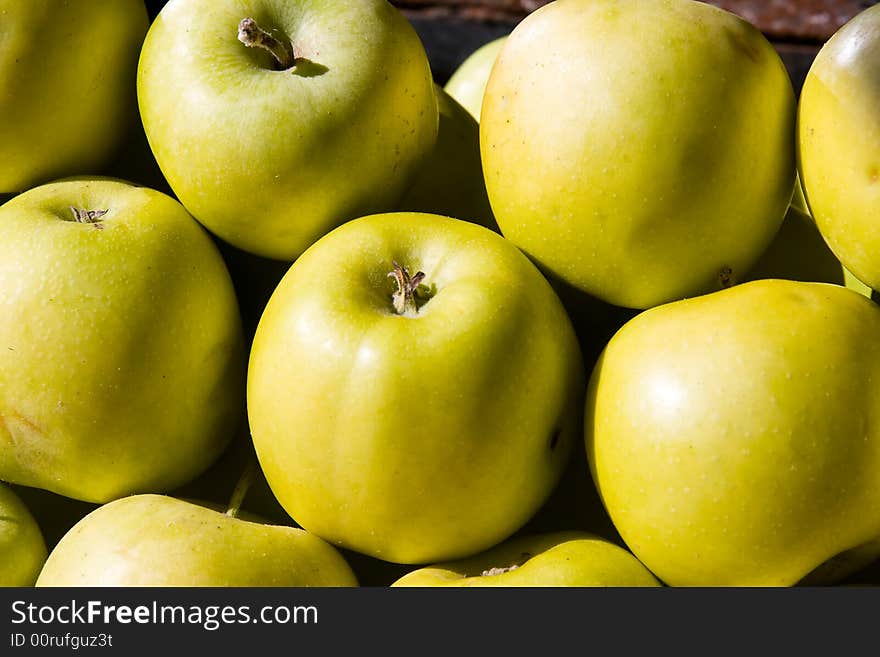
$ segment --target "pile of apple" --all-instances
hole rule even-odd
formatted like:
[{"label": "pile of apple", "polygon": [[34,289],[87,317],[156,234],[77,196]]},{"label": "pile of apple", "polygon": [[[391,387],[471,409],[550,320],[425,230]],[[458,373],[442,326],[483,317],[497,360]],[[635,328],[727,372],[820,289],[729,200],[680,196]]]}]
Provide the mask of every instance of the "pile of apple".
[{"label": "pile of apple", "polygon": [[[351,586],[387,566],[384,585],[708,586],[836,583],[880,556],[880,309],[870,298],[880,275],[880,6],[856,16],[822,48],[798,97],[773,45],[747,21],[695,0],[557,0],[530,14],[507,36],[476,51],[441,89],[415,29],[387,0],[170,0],[151,23],[142,0],[0,2],[0,277],[0,481],[0,570],[0,584],[18,586]],[[602,514],[585,511],[601,499]]]}]

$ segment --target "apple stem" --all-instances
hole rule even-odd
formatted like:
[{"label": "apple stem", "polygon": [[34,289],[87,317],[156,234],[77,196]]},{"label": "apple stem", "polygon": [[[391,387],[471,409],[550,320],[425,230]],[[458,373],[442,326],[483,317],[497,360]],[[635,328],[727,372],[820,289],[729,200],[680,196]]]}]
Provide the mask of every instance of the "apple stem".
[{"label": "apple stem", "polygon": [[412,317],[416,315],[418,311],[418,306],[416,298],[416,293],[420,284],[424,280],[425,276],[424,272],[420,271],[411,277],[407,269],[393,261],[393,271],[389,272],[388,276],[394,278],[397,284],[398,288],[394,293],[392,297],[393,306],[398,315]]},{"label": "apple stem", "polygon": [[293,47],[288,41],[277,38],[259,26],[253,18],[245,18],[240,21],[238,28],[238,40],[247,47],[258,47],[270,52],[280,70],[286,70],[296,65],[296,58]]},{"label": "apple stem", "polygon": [[87,210],[79,208],[70,205],[70,209],[73,215],[74,219],[77,223],[87,223],[92,224],[98,221],[102,217],[107,214],[109,210]]},{"label": "apple stem", "polygon": [[257,464],[256,460],[252,458],[248,463],[236,484],[231,496],[225,513],[229,516],[235,518],[238,514],[245,498],[255,479],[257,470]]}]

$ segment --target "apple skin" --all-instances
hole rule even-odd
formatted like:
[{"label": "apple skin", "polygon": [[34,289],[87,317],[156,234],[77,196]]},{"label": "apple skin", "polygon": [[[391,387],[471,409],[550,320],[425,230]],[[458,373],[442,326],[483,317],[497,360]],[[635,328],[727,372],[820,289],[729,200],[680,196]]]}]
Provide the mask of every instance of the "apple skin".
[{"label": "apple skin", "polygon": [[481,109],[486,86],[493,66],[502,47],[507,39],[506,35],[488,42],[470,54],[452,74],[444,87],[445,91],[460,104],[479,122],[481,114]]},{"label": "apple skin", "polygon": [[47,548],[39,527],[33,516],[19,497],[8,487],[0,482],[0,587],[32,587],[47,557]]},{"label": "apple skin", "polygon": [[[438,111],[428,59],[418,35],[402,14],[385,0],[335,1],[232,0],[221,3],[210,0],[170,0],[155,19],[145,41],[139,64],[137,86],[140,110],[149,143],[163,174],[184,206],[215,235],[241,249],[271,259],[292,261],[314,241],[345,221],[365,214],[393,209],[415,174],[416,167],[435,142],[438,129]],[[268,53],[244,46],[237,38],[238,22],[248,16],[291,37],[298,54],[312,62],[286,71],[272,70]]]},{"label": "apple skin", "polygon": [[411,572],[393,583],[393,587],[422,587],[441,586],[488,587],[655,587],[661,584],[632,554],[617,545],[586,532],[557,532],[545,534],[526,536],[511,540],[484,553],[458,562],[434,565]]},{"label": "apple skin", "polygon": [[875,255],[880,247],[880,231],[877,226],[877,209],[880,205],[880,100],[880,7],[875,6],[855,16],[826,42],[814,60],[805,80],[800,97],[798,115],[798,166],[806,197],[817,225],[834,253],[857,278],[876,290],[880,285],[880,266]]},{"label": "apple skin", "polygon": [[357,586],[357,581],[344,559],[332,546],[300,529],[242,519],[191,502],[162,495],[147,494],[123,498],[100,507],[75,525],[51,552],[35,584],[39,587],[145,586],[154,587],[258,587]]},{"label": "apple skin", "polygon": [[143,0],[78,0],[71,2],[44,0],[0,0],[0,13],[3,17],[3,39],[0,48],[0,192],[19,192],[55,178],[76,174],[96,173],[112,156],[123,140],[129,115],[136,109],[135,80],[138,56],[148,27],[148,17]]},{"label": "apple skin", "polygon": [[794,146],[795,95],[786,68],[770,42],[749,23],[713,6],[694,1],[617,2],[610,0],[557,0],[528,15],[510,34],[492,70],[483,103],[480,127],[484,173],[492,209],[503,234],[525,251],[545,271],[611,304],[639,309],[719,289],[723,271],[730,269],[738,279],[754,264],[776,234],[788,207],[795,179]]},{"label": "apple skin", "polygon": [[871,299],[873,292],[871,288],[860,281],[854,274],[844,267],[843,267],[845,286]]},{"label": "apple skin", "polygon": [[834,556],[880,538],[880,428],[876,421],[880,395],[871,382],[880,375],[880,307],[861,295],[838,285],[762,279],[701,297],[650,309],[629,322],[612,338],[593,371],[587,396],[585,436],[591,471],[602,500],[627,546],[661,581],[674,586],[791,585]]},{"label": "apple skin", "polygon": [[[175,200],[158,192],[109,179],[79,179],[48,184],[23,193],[0,207],[0,296],[4,303],[0,328],[0,480],[45,489],[83,501],[103,502],[135,492],[160,492],[183,484],[207,468],[221,454],[244,415],[244,355],[240,315],[228,272],[209,236]],[[97,223],[73,222],[70,205],[89,210],[109,210]]]},{"label": "apple skin", "polygon": [[812,217],[805,195],[799,174],[796,174],[796,179],[794,191],[790,204],[803,213]]},{"label": "apple skin", "polygon": [[[331,232],[295,262],[271,297],[255,334],[248,373],[248,411],[255,447],[265,476],[280,503],[299,525],[334,544],[395,563],[423,563],[460,558],[487,549],[508,537],[534,514],[558,482],[582,427],[584,376],[576,336],[558,297],[531,262],[507,240],[483,227],[450,218],[418,213],[393,213],[359,218]],[[414,273],[421,270],[431,297],[415,315],[398,315],[393,308],[392,260]]]},{"label": "apple skin", "polygon": [[415,179],[398,206],[399,210],[439,214],[477,223],[498,232],[498,228],[493,216],[484,181],[481,159],[479,137],[479,125],[463,107],[440,87],[436,85],[440,120],[436,144],[420,165]]},{"label": "apple skin", "polygon": [[746,276],[745,281],[760,279],[776,278],[809,282],[824,282],[845,285],[844,271],[840,262],[827,245],[811,217],[792,204],[779,231],[767,249]]}]

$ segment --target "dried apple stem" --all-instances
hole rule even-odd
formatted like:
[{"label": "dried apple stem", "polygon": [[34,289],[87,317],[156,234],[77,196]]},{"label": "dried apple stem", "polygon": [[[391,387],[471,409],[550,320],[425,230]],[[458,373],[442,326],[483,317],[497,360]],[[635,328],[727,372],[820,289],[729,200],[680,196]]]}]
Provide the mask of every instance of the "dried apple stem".
[{"label": "dried apple stem", "polygon": [[416,292],[419,286],[425,277],[425,273],[420,271],[411,277],[407,270],[396,262],[393,262],[393,269],[387,276],[394,278],[398,287],[392,297],[393,306],[398,315],[413,317],[418,313],[418,307],[416,297]]},{"label": "dried apple stem", "polygon": [[257,463],[255,459],[251,459],[238,480],[231,496],[225,514],[233,518],[237,517],[244,500],[255,479],[257,470]]},{"label": "dried apple stem", "polygon": [[259,47],[269,52],[275,60],[279,70],[286,70],[296,65],[296,58],[292,44],[282,39],[277,38],[259,26],[253,18],[245,18],[240,21],[238,28],[238,40],[247,47]]},{"label": "dried apple stem", "polygon": [[95,223],[102,217],[107,214],[109,210],[106,209],[102,210],[88,210],[71,206],[70,207],[74,220],[78,223]]}]

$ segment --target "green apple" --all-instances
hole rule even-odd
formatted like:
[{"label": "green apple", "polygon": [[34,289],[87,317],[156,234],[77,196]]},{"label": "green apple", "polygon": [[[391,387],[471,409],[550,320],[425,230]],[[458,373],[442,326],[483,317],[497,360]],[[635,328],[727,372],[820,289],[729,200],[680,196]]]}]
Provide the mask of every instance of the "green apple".
[{"label": "green apple", "polygon": [[215,235],[239,248],[264,257],[291,261],[331,228],[365,213],[392,210],[413,178],[418,164],[434,144],[438,129],[438,111],[428,59],[418,35],[402,14],[385,0],[336,1],[327,0],[170,0],[155,19],[145,40],[138,68],[137,90],[141,114],[150,146],[169,184],[184,206]]},{"label": "green apple", "polygon": [[19,497],[8,487],[0,483],[0,587],[28,587],[33,585],[46,559],[47,549],[40,529],[31,513]]},{"label": "green apple", "polygon": [[484,553],[457,562],[434,565],[411,572],[394,582],[391,586],[400,587],[458,586],[473,587],[655,587],[660,585],[656,578],[629,552],[615,544],[588,533],[580,532],[557,532],[546,534],[524,536],[513,539]]},{"label": "green apple", "polygon": [[790,204],[803,213],[812,216],[807,202],[799,174],[796,174],[796,179],[794,191]]},{"label": "green apple", "polygon": [[156,191],[109,179],[79,179],[47,184],[19,195],[0,207],[0,381],[0,480],[42,488],[84,501],[103,502],[134,492],[162,492],[194,478],[221,454],[244,414],[244,363],[241,323],[229,274],[211,238],[175,200]]},{"label": "green apple", "polygon": [[507,34],[484,44],[468,56],[458,67],[449,78],[444,88],[447,93],[458,102],[479,122],[481,114],[481,108],[486,86],[493,66],[502,47],[507,39]]},{"label": "green apple", "polygon": [[476,224],[429,214],[393,213],[357,218],[325,236],[294,263],[270,299],[255,334],[248,373],[248,413],[256,451],[269,485],[282,505],[300,526],[335,544],[391,562],[422,563],[460,558],[487,549],[508,537],[534,514],[560,479],[582,422],[583,369],[576,337],[558,297],[533,264],[506,239]]},{"label": "green apple", "polygon": [[592,475],[606,508],[627,546],[662,581],[675,586],[792,585],[835,555],[874,542],[880,534],[880,392],[872,382],[880,376],[880,307],[861,295],[838,285],[780,280],[758,280],[704,296],[651,309],[631,320],[613,337],[593,371],[586,404],[585,437]]},{"label": "green apple", "polygon": [[718,289],[729,275],[739,278],[756,262],[779,228],[791,199],[795,176],[794,138],[795,98],[788,72],[774,48],[756,28],[730,13],[695,0],[659,0],[652,2],[619,2],[615,0],[555,0],[526,17],[507,38],[489,77],[480,123],[484,173],[492,208],[502,232],[549,273],[607,302],[640,309]]},{"label": "green apple", "polygon": [[110,159],[123,140],[128,119],[136,107],[135,80],[138,55],[148,27],[148,17],[143,0],[28,0],[0,0],[2,35],[0,39],[0,192],[18,192],[55,178],[68,175],[95,173]]},{"label": "green apple", "polygon": [[880,229],[877,222],[877,209],[880,204],[880,32],[880,5],[860,12],[826,42],[814,60],[805,80],[800,97],[798,119],[798,165],[806,196],[815,221],[832,250],[846,267],[860,280],[874,289],[880,288],[880,262],[876,257],[880,244]]},{"label": "green apple", "polygon": [[74,526],[50,553],[36,583],[37,587],[151,586],[176,587],[357,586],[355,576],[341,555],[324,541],[298,528],[268,524],[226,513],[168,496],[147,494],[126,497],[102,506]]},{"label": "green apple", "polygon": [[493,217],[483,177],[479,139],[479,125],[468,112],[437,85],[436,89],[440,117],[438,136],[434,147],[420,164],[415,180],[398,205],[399,210],[440,214],[477,223],[497,231],[497,225]]},{"label": "green apple", "polygon": [[845,286],[871,299],[873,292],[871,288],[863,283],[845,267],[843,267]]},{"label": "green apple", "polygon": [[755,265],[746,274],[744,281],[766,278],[777,278],[802,281],[825,282],[843,285],[845,281],[843,267],[832,251],[828,247],[811,217],[792,204],[789,209],[777,235]]}]

